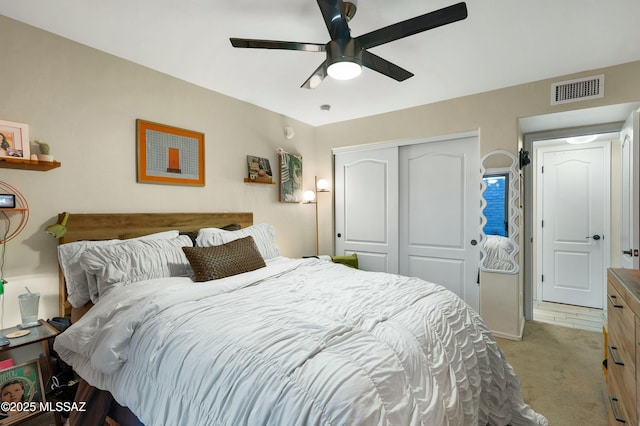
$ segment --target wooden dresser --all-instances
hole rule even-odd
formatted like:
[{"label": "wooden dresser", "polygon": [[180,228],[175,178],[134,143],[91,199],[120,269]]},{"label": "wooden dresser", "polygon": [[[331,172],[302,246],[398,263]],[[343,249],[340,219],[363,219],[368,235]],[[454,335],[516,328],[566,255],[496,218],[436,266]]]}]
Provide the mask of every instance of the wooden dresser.
[{"label": "wooden dresser", "polygon": [[608,300],[608,357],[607,361],[608,377],[608,402],[609,425],[638,425],[638,399],[640,392],[640,270],[630,269],[608,269],[608,288],[607,292]]}]

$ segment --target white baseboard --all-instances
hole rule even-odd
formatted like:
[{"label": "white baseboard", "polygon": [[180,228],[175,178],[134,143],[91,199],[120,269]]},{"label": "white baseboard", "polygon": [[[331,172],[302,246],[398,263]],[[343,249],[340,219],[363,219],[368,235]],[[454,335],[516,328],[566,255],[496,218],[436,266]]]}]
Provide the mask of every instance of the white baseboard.
[{"label": "white baseboard", "polygon": [[492,330],[492,334],[496,337],[508,339],[510,340],[521,341],[523,340],[524,329],[525,321],[524,317],[522,317],[520,323],[520,329],[518,335],[517,335],[495,331]]}]

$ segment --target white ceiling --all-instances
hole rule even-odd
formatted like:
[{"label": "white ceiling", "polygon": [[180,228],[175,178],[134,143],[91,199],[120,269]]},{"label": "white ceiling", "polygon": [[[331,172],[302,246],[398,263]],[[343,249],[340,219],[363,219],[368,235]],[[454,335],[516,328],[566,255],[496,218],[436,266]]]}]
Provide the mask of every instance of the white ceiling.
[{"label": "white ceiling", "polygon": [[[265,108],[315,126],[382,113],[571,73],[640,60],[640,0],[468,0],[468,19],[373,48],[372,52],[412,72],[415,76],[401,83],[365,68],[358,79],[343,82],[328,78],[314,91],[299,87],[324,59],[324,53],[233,48],[228,39],[232,37],[326,43],[330,38],[315,0],[0,0],[1,14],[212,90]],[[352,37],[453,4],[459,0],[359,0],[357,14],[350,23]],[[331,111],[321,111],[321,104],[331,104]]]}]

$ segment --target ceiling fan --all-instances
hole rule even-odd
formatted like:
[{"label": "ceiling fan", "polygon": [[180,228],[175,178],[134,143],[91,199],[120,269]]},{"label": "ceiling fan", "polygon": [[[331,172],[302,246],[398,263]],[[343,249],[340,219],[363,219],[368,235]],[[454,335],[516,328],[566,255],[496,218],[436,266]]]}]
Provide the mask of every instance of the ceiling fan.
[{"label": "ceiling fan", "polygon": [[336,79],[346,80],[357,77],[361,72],[361,67],[364,66],[399,81],[403,81],[413,76],[412,73],[366,50],[367,49],[444,25],[465,19],[467,15],[467,5],[463,2],[381,28],[354,38],[351,37],[348,22],[356,14],[356,0],[349,1],[337,0],[317,0],[320,9],[331,38],[327,44],[236,38],[230,38],[231,44],[238,48],[252,48],[294,50],[313,52],[326,52],[326,59],[301,86],[308,89],[315,89],[328,75]]}]

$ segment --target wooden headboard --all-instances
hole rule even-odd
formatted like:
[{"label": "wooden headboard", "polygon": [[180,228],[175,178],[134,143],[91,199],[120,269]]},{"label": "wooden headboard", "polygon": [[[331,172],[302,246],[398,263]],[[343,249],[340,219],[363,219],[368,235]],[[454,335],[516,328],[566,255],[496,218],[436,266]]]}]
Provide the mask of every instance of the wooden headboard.
[{"label": "wooden headboard", "polygon": [[[192,232],[207,227],[221,227],[232,224],[237,224],[244,228],[253,224],[253,213],[242,213],[224,212],[222,213],[138,213],[70,214],[66,224],[67,231],[65,235],[59,239],[59,244],[83,240],[128,239],[163,231],[176,230],[183,232]],[[68,303],[64,275],[59,267],[59,311],[61,316],[70,317],[72,306]],[[64,213],[59,213],[58,224],[62,220]]]}]

